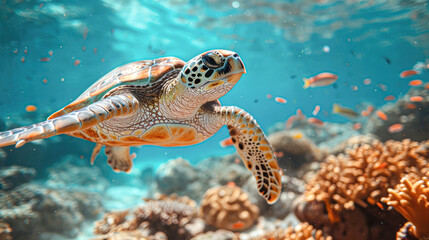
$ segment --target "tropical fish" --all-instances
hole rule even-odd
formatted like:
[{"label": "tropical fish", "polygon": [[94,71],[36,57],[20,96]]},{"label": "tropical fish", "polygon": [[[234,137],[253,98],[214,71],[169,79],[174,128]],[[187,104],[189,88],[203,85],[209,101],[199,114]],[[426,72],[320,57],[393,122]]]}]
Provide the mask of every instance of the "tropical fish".
[{"label": "tropical fish", "polygon": [[405,78],[410,77],[414,75],[419,74],[419,72],[415,70],[411,69],[412,70],[406,70],[401,72],[400,75],[401,78]]},{"label": "tropical fish", "polygon": [[405,105],[405,108],[410,109],[416,109],[417,106],[415,104],[409,103]]},{"label": "tropical fish", "polygon": [[231,146],[233,146],[234,143],[233,142],[231,137],[227,137],[227,138],[219,142],[220,146],[224,148]]},{"label": "tropical fish", "polygon": [[371,79],[367,78],[363,80],[363,84],[366,85],[370,85],[371,83]]},{"label": "tropical fish", "polygon": [[390,133],[394,133],[401,132],[403,129],[403,125],[398,123],[396,124],[392,124],[394,125],[389,126],[388,130]]},{"label": "tropical fish", "polygon": [[361,129],[362,125],[361,123],[357,123],[353,124],[353,127],[351,127],[355,130],[357,130]]},{"label": "tropical fish", "polygon": [[244,227],[245,226],[243,222],[239,221],[231,225],[231,228],[234,229],[240,229]]},{"label": "tropical fish", "polygon": [[42,81],[45,85],[48,81],[45,77]]},{"label": "tropical fish", "polygon": [[27,105],[25,108],[26,111],[29,112],[33,112],[37,111],[37,107],[33,105]]},{"label": "tropical fish", "polygon": [[281,97],[275,97],[275,101],[279,103],[284,103],[282,104],[287,103],[287,100]]},{"label": "tropical fish", "polygon": [[327,86],[332,84],[336,82],[338,78],[339,77],[335,74],[327,72],[323,72],[323,73],[318,74],[310,78],[303,78],[304,84],[303,88],[306,89],[310,87],[318,87]]},{"label": "tropical fish", "polygon": [[53,56],[53,50],[49,50],[48,53],[50,56]]},{"label": "tropical fish", "polygon": [[312,113],[314,115],[312,116],[316,116],[319,112],[320,110],[320,106],[318,105],[316,105]]},{"label": "tropical fish", "polygon": [[324,122],[317,118],[313,117],[309,117],[308,119],[308,123],[309,123],[314,126],[319,127],[323,126],[324,124]]},{"label": "tropical fish", "polygon": [[424,100],[423,97],[419,96],[413,96],[409,98],[411,102],[422,102]]},{"label": "tropical fish", "polygon": [[270,94],[266,94],[266,98],[269,99],[273,98],[272,97],[272,95]]},{"label": "tropical fish", "polygon": [[291,116],[287,119],[285,124],[285,128],[288,129],[292,128],[293,124],[297,121],[301,121],[305,119],[306,117],[302,112],[302,110],[301,109],[297,109],[296,114]]},{"label": "tropical fish", "polygon": [[396,97],[392,95],[389,95],[385,97],[384,100],[387,101],[392,101],[396,99]]},{"label": "tropical fish", "polygon": [[423,81],[421,80],[413,80],[409,82],[409,86],[419,86],[423,84]]},{"label": "tropical fish", "polygon": [[76,67],[77,66],[82,62],[78,59],[77,59],[76,60],[75,59],[73,63]]},{"label": "tropical fish", "polygon": [[51,61],[51,58],[49,57],[43,57],[38,60],[41,62],[47,62]]},{"label": "tropical fish", "polygon": [[381,119],[385,121],[389,120],[388,119],[387,115],[383,112],[379,110],[377,112],[376,110],[376,115]]},{"label": "tropical fish", "polygon": [[302,133],[297,133],[292,136],[294,139],[300,139],[304,136],[303,135]]},{"label": "tropical fish", "polygon": [[353,110],[353,109],[341,106],[339,104],[335,104],[334,102],[333,107],[333,113],[336,114],[342,115],[348,117],[354,118],[359,116],[360,115]]}]

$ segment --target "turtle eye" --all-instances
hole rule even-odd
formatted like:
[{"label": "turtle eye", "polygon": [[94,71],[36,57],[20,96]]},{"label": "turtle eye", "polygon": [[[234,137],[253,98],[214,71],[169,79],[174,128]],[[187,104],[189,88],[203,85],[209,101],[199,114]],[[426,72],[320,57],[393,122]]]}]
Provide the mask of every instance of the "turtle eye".
[{"label": "turtle eye", "polygon": [[204,64],[210,68],[215,68],[213,69],[219,68],[223,66],[222,61],[222,59],[216,54],[212,52],[208,52],[210,53],[205,54],[202,58]]}]

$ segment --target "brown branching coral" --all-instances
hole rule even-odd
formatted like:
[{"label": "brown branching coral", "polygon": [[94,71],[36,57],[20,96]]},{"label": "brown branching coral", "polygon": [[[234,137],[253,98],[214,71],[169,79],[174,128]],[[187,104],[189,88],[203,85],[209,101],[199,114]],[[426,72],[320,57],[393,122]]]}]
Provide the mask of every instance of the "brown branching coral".
[{"label": "brown branching coral", "polygon": [[388,197],[382,199],[382,201],[391,206],[405,217],[408,221],[412,223],[412,226],[408,228],[407,232],[419,239],[429,239],[429,178],[424,177],[420,180],[414,179],[410,179],[407,177],[403,177],[400,184],[396,185],[395,189],[388,189],[389,195]]},{"label": "brown branching coral", "polygon": [[286,229],[279,229],[265,233],[264,235],[251,238],[251,240],[332,240],[332,236],[323,236],[323,231],[314,229],[309,223],[305,222],[306,223],[301,223],[295,227],[290,226]]},{"label": "brown branching coral", "polygon": [[412,178],[418,178],[429,175],[428,159],[429,155],[429,141],[420,143],[407,140],[400,141],[390,141],[383,143],[377,141],[372,144],[364,144],[347,151],[347,155],[331,156],[322,165],[320,170],[312,180],[306,185],[305,200],[301,202],[295,210],[297,217],[302,221],[306,221],[337,239],[391,239],[390,233],[396,231],[398,224],[405,224],[405,219],[395,211],[386,211],[380,199],[388,195],[387,188],[396,186],[405,174]]},{"label": "brown branching coral", "polygon": [[420,144],[409,140],[404,140],[401,142],[393,141],[389,141],[384,144],[378,141],[371,145],[365,144],[356,148],[349,150],[347,155],[329,156],[313,180],[307,185],[305,194],[307,201],[315,201],[327,203],[328,211],[332,208],[332,214],[341,212],[343,209],[350,210],[354,209],[356,203],[364,208],[369,204],[373,205],[380,201],[381,197],[387,196],[387,189],[397,185],[403,176],[408,175],[418,177],[429,174],[428,153],[429,141]]},{"label": "brown branching coral", "polygon": [[134,213],[134,216],[127,220],[127,212],[107,213],[102,220],[96,223],[96,228],[94,229],[94,233],[99,234],[105,234],[107,239],[109,239],[121,232],[126,232],[134,235],[138,235],[142,238],[161,233],[166,236],[167,239],[173,239],[177,240],[186,239],[190,239],[195,233],[192,228],[192,222],[196,216],[196,203],[187,197],[167,196],[162,195],[157,199],[145,199],[146,203],[143,207],[138,208]]},{"label": "brown branching coral", "polygon": [[233,231],[239,231],[247,229],[254,224],[259,215],[259,211],[258,207],[250,202],[248,194],[236,186],[221,186],[207,190],[201,203],[200,214],[205,221],[207,223],[217,228],[225,229]]}]

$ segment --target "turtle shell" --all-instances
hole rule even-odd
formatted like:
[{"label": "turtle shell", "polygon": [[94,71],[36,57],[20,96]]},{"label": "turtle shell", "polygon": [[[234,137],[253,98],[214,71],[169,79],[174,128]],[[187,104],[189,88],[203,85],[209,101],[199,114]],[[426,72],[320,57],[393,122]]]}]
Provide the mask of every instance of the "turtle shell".
[{"label": "turtle shell", "polygon": [[178,58],[174,57],[165,57],[152,60],[145,60],[133,62],[119,67],[110,72],[97,81],[74,101],[58,111],[52,114],[48,119],[55,118],[87,106],[101,99],[109,92],[115,88],[125,85],[140,85],[142,86],[154,83],[161,79],[166,74],[174,70],[182,68],[185,64],[185,62]]}]

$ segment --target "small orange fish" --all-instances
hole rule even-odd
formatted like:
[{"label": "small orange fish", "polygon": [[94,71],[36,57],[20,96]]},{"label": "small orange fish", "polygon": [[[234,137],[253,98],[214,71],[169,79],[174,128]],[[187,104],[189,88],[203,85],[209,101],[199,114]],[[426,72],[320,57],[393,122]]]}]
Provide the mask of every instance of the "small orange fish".
[{"label": "small orange fish", "polygon": [[303,79],[304,83],[304,84],[303,88],[306,89],[310,87],[319,87],[326,86],[330,85],[334,83],[338,80],[338,76],[336,74],[327,72],[323,72],[312,77]]},{"label": "small orange fish", "polygon": [[369,114],[372,113],[373,109],[374,111],[374,107],[370,105],[370,106],[367,107],[367,111]]},{"label": "small orange fish", "polygon": [[389,95],[385,97],[384,100],[387,101],[392,101],[396,99],[396,97],[392,95]]},{"label": "small orange fish", "polygon": [[51,61],[51,58],[49,57],[43,57],[38,60],[41,62],[47,62]]},{"label": "small orange fish", "polygon": [[75,59],[73,63],[76,67],[77,66],[81,63],[81,61],[77,59],[76,60]]},{"label": "small orange fish", "polygon": [[42,81],[45,85],[48,81],[45,77]]},{"label": "small orange fish", "polygon": [[390,126],[389,126],[388,130],[390,133],[394,133],[401,132],[403,129],[403,125],[398,123],[399,124],[394,124]]},{"label": "small orange fish", "polygon": [[235,182],[231,181],[227,182],[226,186],[231,187],[235,187],[236,186]]},{"label": "small orange fish", "polygon": [[357,91],[358,89],[359,88],[355,85],[352,86],[352,91]]},{"label": "small orange fish", "polygon": [[319,112],[320,110],[320,106],[318,105],[316,105],[312,113],[314,115],[312,116],[316,116]]},{"label": "small orange fish", "polygon": [[286,121],[285,125],[285,129],[289,129],[292,128],[294,122],[298,119],[296,115],[293,115],[289,117]]},{"label": "small orange fish", "polygon": [[405,105],[405,108],[410,109],[416,109],[417,106],[415,104],[409,103]]},{"label": "small orange fish", "polygon": [[361,129],[362,125],[361,123],[357,123],[353,124],[353,127],[351,127],[355,130],[357,130]]},{"label": "small orange fish", "polygon": [[371,79],[367,78],[363,80],[363,84],[366,85],[370,85],[371,83]]},{"label": "small orange fish", "polygon": [[241,229],[245,226],[243,222],[239,221],[231,225],[231,228],[234,229]]},{"label": "small orange fish", "polygon": [[231,137],[229,137],[221,141],[219,142],[221,143],[219,143],[221,147],[225,148],[231,146],[235,145],[234,144]]},{"label": "small orange fish", "polygon": [[382,169],[386,168],[388,164],[385,162],[380,163],[377,167],[375,167],[376,170],[381,169]]},{"label": "small orange fish", "polygon": [[404,70],[406,71],[402,71],[400,74],[401,79],[402,78],[405,78],[415,75],[420,73],[415,70]]},{"label": "small orange fish", "polygon": [[419,96],[412,96],[411,98],[410,96],[410,101],[413,102],[422,102],[424,100],[423,97]]},{"label": "small orange fish", "polygon": [[368,116],[369,114],[366,110],[362,110],[364,111],[361,111],[361,115],[364,116]]},{"label": "small orange fish", "polygon": [[409,86],[421,86],[423,83],[423,81],[421,80],[413,80],[409,82]]},{"label": "small orange fish", "polygon": [[313,117],[309,117],[308,119],[308,123],[312,124],[311,125],[319,127],[324,125],[324,122],[317,118]]},{"label": "small orange fish", "polygon": [[23,55],[20,59],[20,60],[23,64],[25,61],[25,57]]},{"label": "small orange fish", "polygon": [[281,150],[280,152],[274,152],[274,155],[278,158],[280,158],[284,156],[284,154]]},{"label": "small orange fish", "polygon": [[303,135],[302,133],[297,133],[292,136],[294,139],[300,139],[304,136]]},{"label": "small orange fish", "polygon": [[16,47],[13,51],[14,54],[17,54],[18,53],[18,49]]},{"label": "small orange fish", "polygon": [[25,47],[24,52],[26,55],[28,52],[28,51],[27,47]]},{"label": "small orange fish", "polygon": [[283,103],[281,104],[287,103],[287,100],[281,97],[275,97],[275,101],[279,103]]},{"label": "small orange fish", "polygon": [[272,95],[271,94],[267,94],[266,97],[268,99],[272,99]]},{"label": "small orange fish", "polygon": [[53,50],[49,50],[48,53],[50,56],[53,56]]},{"label": "small orange fish", "polygon": [[384,207],[382,203],[378,202],[375,204],[382,210],[384,210]]},{"label": "small orange fish", "polygon": [[388,119],[387,115],[383,112],[379,110],[377,110],[376,113],[379,118],[385,121],[389,120]]},{"label": "small orange fish", "polygon": [[424,87],[425,89],[429,89],[429,83],[426,83]]},{"label": "small orange fish", "polygon": [[94,54],[97,54],[97,48],[94,48],[93,50]]},{"label": "small orange fish", "polygon": [[29,112],[33,112],[37,111],[37,107],[33,105],[27,105],[25,108],[26,111]]},{"label": "small orange fish", "polygon": [[381,84],[378,84],[378,87],[383,91],[387,91],[387,86],[383,84],[379,83]]}]

